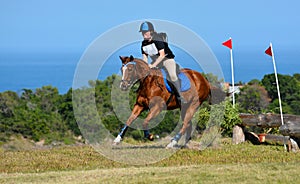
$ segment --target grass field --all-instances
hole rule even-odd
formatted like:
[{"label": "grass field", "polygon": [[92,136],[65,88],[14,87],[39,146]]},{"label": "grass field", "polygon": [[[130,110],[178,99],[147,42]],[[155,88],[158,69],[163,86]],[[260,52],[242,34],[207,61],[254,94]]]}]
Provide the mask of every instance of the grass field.
[{"label": "grass field", "polygon": [[154,164],[135,166],[118,163],[107,159],[97,152],[92,148],[88,146],[79,146],[75,147],[69,146],[50,149],[19,151],[0,151],[0,183],[148,183],[152,182],[163,183],[216,183],[216,182],[229,183],[300,183],[299,171],[300,153],[288,153],[284,151],[283,146],[261,145],[257,146],[247,143],[236,145],[232,145],[224,142],[217,148],[210,148],[203,151],[184,149],[180,150],[170,157]]}]

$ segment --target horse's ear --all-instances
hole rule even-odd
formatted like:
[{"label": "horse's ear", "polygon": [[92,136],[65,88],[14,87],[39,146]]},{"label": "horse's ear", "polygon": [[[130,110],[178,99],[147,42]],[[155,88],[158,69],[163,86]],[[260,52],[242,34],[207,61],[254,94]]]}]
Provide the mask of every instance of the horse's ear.
[{"label": "horse's ear", "polygon": [[123,63],[125,61],[125,57],[119,56],[120,59]]},{"label": "horse's ear", "polygon": [[131,54],[130,56],[130,61],[133,61],[134,59],[134,58]]}]

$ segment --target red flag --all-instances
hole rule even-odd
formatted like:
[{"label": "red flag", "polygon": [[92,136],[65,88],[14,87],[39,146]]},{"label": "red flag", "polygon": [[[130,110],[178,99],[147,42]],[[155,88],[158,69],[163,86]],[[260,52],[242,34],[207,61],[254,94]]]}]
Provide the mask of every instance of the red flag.
[{"label": "red flag", "polygon": [[268,55],[272,56],[272,47],[270,45],[266,51],[265,49],[265,53]]},{"label": "red flag", "polygon": [[232,49],[232,42],[231,37],[230,39],[222,43],[222,45],[223,45],[231,49]]}]

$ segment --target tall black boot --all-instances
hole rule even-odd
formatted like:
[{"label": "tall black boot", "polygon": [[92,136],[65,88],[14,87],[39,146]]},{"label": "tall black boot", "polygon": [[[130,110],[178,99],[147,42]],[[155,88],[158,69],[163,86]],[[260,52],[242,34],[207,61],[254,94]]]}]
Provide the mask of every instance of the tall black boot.
[{"label": "tall black boot", "polygon": [[174,87],[176,88],[176,92],[175,93],[177,97],[180,101],[182,103],[187,103],[181,94],[180,88],[181,90],[180,81],[178,79],[175,81],[173,81]]}]

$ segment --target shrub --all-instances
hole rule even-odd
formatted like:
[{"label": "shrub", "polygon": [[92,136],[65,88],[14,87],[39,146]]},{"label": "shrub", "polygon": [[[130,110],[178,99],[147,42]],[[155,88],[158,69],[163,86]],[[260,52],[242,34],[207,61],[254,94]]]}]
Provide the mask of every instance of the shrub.
[{"label": "shrub", "polygon": [[221,104],[216,104],[209,106],[203,107],[199,110],[198,115],[197,130],[203,130],[209,127],[215,126],[219,126],[223,136],[232,136],[232,130],[234,125],[241,123],[241,118],[240,120],[239,115],[238,108],[234,108],[231,103],[229,99],[226,99],[226,100],[220,103]]}]

